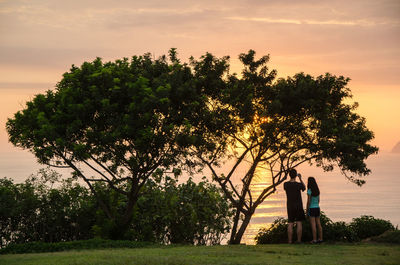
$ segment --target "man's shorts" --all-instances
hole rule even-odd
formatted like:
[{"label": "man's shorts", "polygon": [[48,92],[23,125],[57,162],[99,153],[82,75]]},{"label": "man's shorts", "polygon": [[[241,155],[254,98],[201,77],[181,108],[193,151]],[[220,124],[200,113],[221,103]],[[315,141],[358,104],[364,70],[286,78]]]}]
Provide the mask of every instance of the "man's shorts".
[{"label": "man's shorts", "polygon": [[295,208],[287,208],[288,218],[288,222],[291,223],[295,222],[296,221],[301,221],[305,220],[304,210],[301,208],[297,207]]},{"label": "man's shorts", "polygon": [[320,208],[309,208],[308,216],[309,215],[311,217],[319,217],[320,215]]}]

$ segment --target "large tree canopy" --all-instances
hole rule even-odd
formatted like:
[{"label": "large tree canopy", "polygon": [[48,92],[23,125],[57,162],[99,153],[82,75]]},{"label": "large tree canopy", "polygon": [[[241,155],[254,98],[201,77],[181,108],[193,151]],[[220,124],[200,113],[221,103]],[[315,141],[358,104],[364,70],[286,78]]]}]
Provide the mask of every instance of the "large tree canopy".
[{"label": "large tree canopy", "polygon": [[[57,85],[57,89],[35,97],[26,107],[6,123],[10,141],[15,145],[32,151],[42,164],[71,167],[77,176],[81,177],[95,193],[93,183],[99,181],[105,182],[116,191],[126,196],[126,206],[121,218],[117,217],[104,202],[103,208],[108,217],[116,221],[116,237],[120,237],[132,218],[132,209],[138,198],[140,189],[152,174],[165,172],[178,164],[185,164],[189,170],[206,165],[236,209],[230,243],[239,243],[246,228],[255,210],[286,178],[288,170],[306,162],[313,163],[330,171],[337,165],[351,181],[361,185],[364,181],[358,177],[369,173],[364,160],[370,155],[377,152],[377,148],[368,144],[374,134],[365,126],[365,120],[355,112],[357,105],[347,103],[352,96],[347,84],[349,79],[328,74],[316,78],[302,73],[275,81],[276,71],[271,71],[266,67],[270,56],[264,56],[257,60],[253,50],[238,56],[244,66],[241,75],[229,74],[228,57],[217,58],[208,53],[197,60],[191,58],[189,64],[181,63],[176,56],[176,51],[172,48],[168,61],[165,56],[155,60],[147,55],[105,63],[99,59],[71,69]],[[258,194],[253,194],[250,189],[257,175],[264,176],[267,171],[269,184]],[[247,165],[247,171],[241,176],[237,169]],[[231,168],[219,166],[228,161],[234,164]]]},{"label": "large tree canopy", "polygon": [[[346,104],[352,95],[347,85],[349,79],[328,74],[315,78],[303,73],[275,81],[276,71],[269,71],[266,65],[270,56],[264,56],[256,60],[254,51],[250,50],[247,54],[242,54],[238,57],[244,65],[241,78],[234,75],[230,76],[225,89],[216,104],[229,108],[236,123],[236,132],[228,131],[225,137],[227,144],[220,142],[223,146],[215,149],[210,153],[199,152],[193,148],[193,152],[211,170],[213,177],[220,185],[237,210],[229,243],[239,243],[248,224],[257,207],[270,195],[276,191],[276,187],[286,179],[289,169],[294,168],[306,162],[313,163],[328,171],[337,165],[346,177],[360,186],[364,181],[360,177],[370,172],[365,163],[365,159],[370,155],[377,152],[377,148],[368,143],[373,137],[373,133],[365,126],[365,120],[356,113],[357,104]],[[268,183],[260,193],[252,193],[251,186],[262,177],[262,182]],[[218,167],[221,162],[230,162],[222,168]],[[245,174],[240,173],[238,168],[246,168]],[[221,159],[221,152],[229,155]]]},{"label": "large tree canopy", "polygon": [[[73,169],[75,175],[83,179],[95,193],[94,182],[105,182],[113,189],[127,197],[125,212],[120,216],[115,216],[112,210],[98,197],[108,218],[115,220],[117,232],[115,236],[119,238],[131,220],[133,206],[137,200],[140,189],[151,175],[169,170],[176,164],[191,161],[186,155],[188,146],[196,145],[203,150],[211,150],[215,147],[214,140],[219,131],[226,131],[229,125],[224,118],[226,111],[216,107],[210,108],[210,99],[215,88],[225,84],[222,79],[226,69],[225,60],[206,62],[204,56],[201,60],[205,66],[194,70],[187,64],[180,63],[176,56],[176,50],[171,48],[168,61],[165,55],[155,60],[148,54],[111,62],[103,63],[99,57],[92,62],[85,62],[79,67],[73,66],[57,85],[56,90],[37,95],[34,99],[28,102],[25,109],[15,114],[14,118],[8,120],[7,125],[10,140],[14,145],[32,151],[41,163],[56,167],[68,167]],[[196,71],[207,71],[204,78],[197,78]],[[203,137],[206,132],[215,134],[208,139]]]}]

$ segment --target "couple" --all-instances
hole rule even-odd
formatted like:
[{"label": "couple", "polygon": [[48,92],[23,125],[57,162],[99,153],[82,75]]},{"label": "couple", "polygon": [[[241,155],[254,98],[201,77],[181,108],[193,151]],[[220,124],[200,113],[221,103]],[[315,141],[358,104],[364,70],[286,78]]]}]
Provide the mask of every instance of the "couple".
[{"label": "couple", "polygon": [[[300,175],[294,168],[289,171],[290,181],[284,183],[284,188],[286,192],[287,198],[288,227],[288,240],[289,244],[292,243],[294,221],[296,222],[297,232],[297,243],[301,243],[302,231],[302,222],[305,218],[302,201],[301,192],[305,190],[305,186]],[[308,197],[307,204],[307,214],[309,217],[312,230],[313,239],[311,243],[322,243],[322,228],[320,220],[319,195],[320,194],[318,186],[314,178],[309,176],[307,186],[307,193]],[[299,177],[300,182],[296,182],[296,177]],[[318,241],[317,238],[317,226],[318,228]]]}]

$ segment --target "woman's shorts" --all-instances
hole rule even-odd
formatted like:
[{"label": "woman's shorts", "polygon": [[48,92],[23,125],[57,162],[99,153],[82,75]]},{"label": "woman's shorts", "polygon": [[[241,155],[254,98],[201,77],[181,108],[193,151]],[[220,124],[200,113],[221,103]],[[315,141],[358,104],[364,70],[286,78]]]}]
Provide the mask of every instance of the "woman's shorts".
[{"label": "woman's shorts", "polygon": [[320,208],[309,208],[308,216],[309,215],[311,217],[319,217],[320,215]]}]

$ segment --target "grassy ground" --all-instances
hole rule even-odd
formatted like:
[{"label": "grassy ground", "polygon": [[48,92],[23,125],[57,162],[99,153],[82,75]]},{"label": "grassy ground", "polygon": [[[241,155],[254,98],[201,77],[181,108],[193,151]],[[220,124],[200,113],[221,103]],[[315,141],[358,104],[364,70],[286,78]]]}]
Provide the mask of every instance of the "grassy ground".
[{"label": "grassy ground", "polygon": [[14,265],[19,264],[52,264],[61,265],[66,264],[70,265],[77,264],[165,264],[210,264],[214,265],[223,264],[336,264],[400,264],[400,245],[363,244],[332,244],[312,245],[308,244],[300,245],[288,245],[232,246],[219,246],[205,247],[183,246],[129,249],[113,249],[70,251],[51,253],[29,254],[0,255],[0,264]]}]

